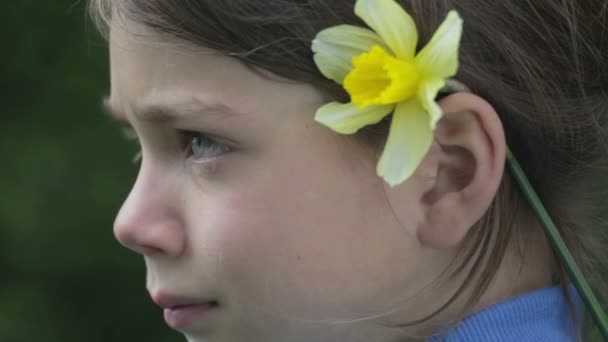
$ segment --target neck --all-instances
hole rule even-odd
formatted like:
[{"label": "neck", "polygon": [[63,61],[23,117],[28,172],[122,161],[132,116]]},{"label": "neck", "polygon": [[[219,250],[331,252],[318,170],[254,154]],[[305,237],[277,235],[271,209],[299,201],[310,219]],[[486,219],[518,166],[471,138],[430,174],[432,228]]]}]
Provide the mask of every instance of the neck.
[{"label": "neck", "polygon": [[[467,316],[493,305],[519,295],[554,285],[552,278],[555,269],[555,265],[549,244],[542,231],[535,234],[526,233],[524,238],[517,241],[513,239],[507,248],[506,254],[498,269],[497,273],[471,310],[464,311],[468,299],[478,295],[473,288],[466,289],[459,297],[446,308],[430,319],[403,329],[405,335],[398,341],[424,341],[428,338],[447,325],[458,323]],[[455,277],[447,282],[438,282],[439,286],[431,286],[424,291],[427,299],[434,298],[437,310],[449,300],[465,280],[471,265],[460,272],[463,276]],[[473,287],[477,282],[473,282]]]}]

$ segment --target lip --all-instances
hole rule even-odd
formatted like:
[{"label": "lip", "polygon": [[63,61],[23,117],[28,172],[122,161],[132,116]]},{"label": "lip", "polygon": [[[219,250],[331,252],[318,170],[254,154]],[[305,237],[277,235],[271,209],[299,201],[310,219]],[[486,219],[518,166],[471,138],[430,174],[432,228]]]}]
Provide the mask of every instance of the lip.
[{"label": "lip", "polygon": [[168,326],[176,330],[181,330],[186,329],[191,326],[197,321],[208,315],[214,309],[218,307],[218,301],[211,299],[206,299],[177,296],[160,292],[152,295],[152,300],[163,309],[164,318]]}]

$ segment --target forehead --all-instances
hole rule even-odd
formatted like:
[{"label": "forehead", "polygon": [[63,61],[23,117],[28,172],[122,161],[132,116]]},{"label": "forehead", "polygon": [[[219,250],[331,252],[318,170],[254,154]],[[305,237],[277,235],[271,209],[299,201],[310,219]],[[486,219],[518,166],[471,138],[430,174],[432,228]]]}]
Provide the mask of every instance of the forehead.
[{"label": "forehead", "polygon": [[110,99],[113,104],[123,108],[134,106],[151,98],[161,97],[179,101],[171,97],[195,97],[205,102],[228,103],[241,112],[256,112],[269,110],[268,106],[279,105],[287,101],[292,104],[291,108],[301,106],[318,105],[322,100],[321,95],[310,86],[263,76],[253,71],[237,60],[205,47],[196,46],[180,40],[155,33],[142,25],[128,21],[112,22],[110,32],[111,89]]},{"label": "forehead", "polygon": [[259,79],[235,60],[220,55],[212,50],[190,46],[171,38],[158,35],[142,26],[127,22],[123,25],[112,25],[110,35],[111,91],[112,101],[119,103],[143,101],[147,98],[168,92],[175,93],[194,92],[202,96],[215,98],[224,93],[228,92],[246,96],[245,90],[249,88],[255,89],[254,85],[260,86],[265,80]]}]

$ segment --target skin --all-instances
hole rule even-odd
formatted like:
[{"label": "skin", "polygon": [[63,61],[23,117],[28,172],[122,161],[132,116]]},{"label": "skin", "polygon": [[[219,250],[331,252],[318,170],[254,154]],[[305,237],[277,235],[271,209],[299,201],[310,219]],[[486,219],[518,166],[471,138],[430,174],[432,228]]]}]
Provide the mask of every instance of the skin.
[{"label": "skin", "polygon": [[[386,324],[416,321],[437,310],[455,290],[460,278],[435,282],[455,256],[467,232],[489,206],[501,180],[504,164],[504,136],[497,115],[472,97],[454,98],[442,104],[446,112],[476,111],[444,120],[437,132],[437,141],[414,176],[399,187],[389,189],[375,173],[376,154],[312,121],[315,110],[325,102],[323,95],[310,86],[260,76],[232,59],[200,47],[192,47],[127,21],[112,25],[110,44],[111,58],[111,93],[108,102],[117,118],[129,122],[139,137],[143,156],[139,175],[114,224],[116,240],[146,258],[147,288],[151,296],[170,295],[218,300],[220,307],[181,331],[189,341],[235,342],[240,341],[403,341],[431,333],[436,326],[458,319],[459,301],[429,322],[405,329],[392,328]],[[546,278],[526,269],[538,269],[539,263],[527,262],[522,269],[505,263],[497,279],[510,279],[508,285],[492,286],[480,305],[487,305],[529,289],[545,286]],[[231,150],[208,159],[193,155],[185,131],[206,132]],[[179,117],[158,118],[159,105],[175,111]],[[443,149],[449,145],[461,149]]]}]

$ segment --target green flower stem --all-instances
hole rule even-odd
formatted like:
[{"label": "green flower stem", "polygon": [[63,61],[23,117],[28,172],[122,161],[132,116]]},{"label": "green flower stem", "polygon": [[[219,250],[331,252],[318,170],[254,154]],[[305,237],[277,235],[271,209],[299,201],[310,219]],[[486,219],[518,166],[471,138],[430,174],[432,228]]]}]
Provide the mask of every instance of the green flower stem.
[{"label": "green flower stem", "polygon": [[565,266],[566,270],[599,328],[604,340],[608,341],[608,319],[599,302],[568,249],[560,234],[535,191],[527,178],[520,165],[508,147],[507,149],[507,160],[509,168],[524,194],[544,228],[547,236],[560,257]]}]

